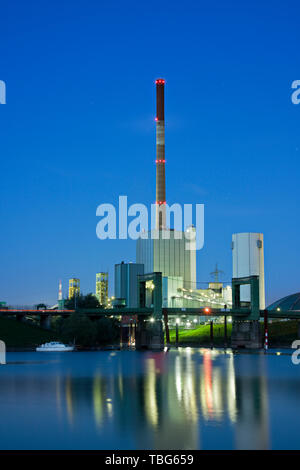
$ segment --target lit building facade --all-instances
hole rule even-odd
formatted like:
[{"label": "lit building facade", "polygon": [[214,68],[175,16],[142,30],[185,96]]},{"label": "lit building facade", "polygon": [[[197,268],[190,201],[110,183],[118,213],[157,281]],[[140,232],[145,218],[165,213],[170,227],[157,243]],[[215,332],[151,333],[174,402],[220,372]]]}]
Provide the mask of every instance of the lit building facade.
[{"label": "lit building facade", "polygon": [[108,273],[106,272],[98,272],[100,273],[96,273],[96,297],[98,298],[100,305],[105,306],[107,306],[108,302]]},{"label": "lit building facade", "polygon": [[73,298],[74,296],[78,296],[80,293],[80,280],[77,278],[71,278],[73,279],[69,279],[69,299]]}]

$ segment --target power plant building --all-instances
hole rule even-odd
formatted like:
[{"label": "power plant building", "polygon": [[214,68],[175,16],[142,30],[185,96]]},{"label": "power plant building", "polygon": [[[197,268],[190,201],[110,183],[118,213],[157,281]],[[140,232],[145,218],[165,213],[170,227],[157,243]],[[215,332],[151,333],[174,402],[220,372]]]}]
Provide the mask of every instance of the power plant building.
[{"label": "power plant building", "polygon": [[[144,238],[138,238],[136,248],[136,257],[137,263],[144,264],[145,273],[157,272],[161,272],[163,277],[177,278],[177,282],[181,279],[180,286],[189,289],[196,289],[196,249],[189,250],[186,245],[191,243],[185,237],[185,233],[169,229],[148,232],[148,239]],[[195,230],[193,227],[191,230]]]},{"label": "power plant building", "polygon": [[192,289],[196,289],[196,249],[189,249],[193,244],[190,234],[185,232],[196,231],[194,227],[190,227],[184,232],[167,227],[166,212],[165,161],[165,126],[164,103],[164,89],[165,81],[162,79],[156,79],[156,138],[156,228],[143,234],[137,241],[136,250],[136,263],[144,265],[144,273],[161,272],[163,279],[163,297],[165,306],[171,306],[171,300],[178,288]]}]

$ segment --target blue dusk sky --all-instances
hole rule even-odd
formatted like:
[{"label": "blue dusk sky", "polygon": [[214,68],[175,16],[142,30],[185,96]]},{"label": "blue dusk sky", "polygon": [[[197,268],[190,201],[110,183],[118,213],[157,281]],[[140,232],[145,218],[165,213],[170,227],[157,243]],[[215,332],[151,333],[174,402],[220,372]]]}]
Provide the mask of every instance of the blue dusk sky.
[{"label": "blue dusk sky", "polygon": [[0,106],[0,146],[1,168],[0,201],[1,220],[0,241],[0,299],[14,305],[28,305],[43,301],[53,305],[57,300],[59,278],[63,280],[63,292],[67,292],[68,277],[80,277],[82,292],[94,292],[96,271],[109,271],[111,295],[113,291],[114,264],[123,261],[135,261],[135,241],[100,241],[96,236],[96,207],[103,202],[117,204],[119,195],[127,195],[129,204],[139,202],[149,205],[155,201],[155,79],[162,76],[166,81],[166,162],[167,203],[205,203],[205,246],[197,255],[197,281],[208,282],[216,262],[224,272],[223,281],[231,280],[231,235],[235,232],[263,232],[265,239],[265,263],[267,303],[299,290],[300,270],[299,240],[300,106],[291,103],[292,82],[300,78],[300,53],[299,2],[293,1],[150,1],[14,1],[0,2],[0,80],[6,81],[7,103]]}]

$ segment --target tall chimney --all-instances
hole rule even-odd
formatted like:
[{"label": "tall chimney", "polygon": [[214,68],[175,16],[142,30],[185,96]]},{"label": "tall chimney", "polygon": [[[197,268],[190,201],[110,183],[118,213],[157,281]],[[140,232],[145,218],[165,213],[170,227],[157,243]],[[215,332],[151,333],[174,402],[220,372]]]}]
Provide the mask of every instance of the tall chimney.
[{"label": "tall chimney", "polygon": [[59,284],[59,289],[58,300],[62,300],[63,299],[62,292],[62,282],[60,279]]},{"label": "tall chimney", "polygon": [[165,79],[157,79],[156,82],[156,154],[156,229],[161,230],[166,227],[166,210],[165,206],[166,202],[165,177],[165,134],[164,111],[164,91]]}]

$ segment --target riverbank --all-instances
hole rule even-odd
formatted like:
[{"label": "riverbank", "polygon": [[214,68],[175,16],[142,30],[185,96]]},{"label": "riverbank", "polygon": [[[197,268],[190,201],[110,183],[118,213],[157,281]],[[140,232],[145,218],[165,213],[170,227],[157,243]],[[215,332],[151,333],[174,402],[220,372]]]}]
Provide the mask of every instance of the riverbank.
[{"label": "riverbank", "polygon": [[[8,351],[34,351],[37,346],[43,343],[51,341],[60,340],[56,332],[43,329],[36,325],[24,322],[19,322],[14,319],[0,317],[0,339],[5,342]],[[289,348],[294,340],[298,338],[298,320],[283,321],[285,322],[273,321],[269,325],[269,347]],[[210,331],[210,325],[202,325],[194,329],[179,329],[179,346],[185,346],[195,347],[204,346],[211,346]],[[228,322],[227,329],[227,346],[224,340],[224,325],[216,323],[214,326],[214,331],[213,346],[220,347],[230,346],[230,338],[232,325]],[[119,345],[108,345],[96,347],[88,347],[81,350],[104,350],[112,348],[118,349]],[[176,334],[175,330],[170,330],[170,344],[175,346],[176,340]],[[263,324],[260,325],[263,333]]]},{"label": "riverbank", "polygon": [[56,334],[52,331],[43,329],[36,325],[24,322],[19,322],[12,318],[0,317],[0,339],[4,341],[8,350],[23,351],[33,351],[37,345],[47,342],[56,340]]}]

